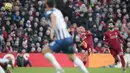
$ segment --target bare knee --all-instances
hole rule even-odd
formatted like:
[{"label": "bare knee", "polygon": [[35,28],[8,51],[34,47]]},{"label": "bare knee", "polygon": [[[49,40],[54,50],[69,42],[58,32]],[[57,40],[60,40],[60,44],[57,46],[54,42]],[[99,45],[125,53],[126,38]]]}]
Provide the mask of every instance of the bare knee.
[{"label": "bare knee", "polygon": [[89,54],[87,50],[84,54],[84,55],[86,58]]},{"label": "bare knee", "polygon": [[67,54],[67,55],[72,62],[73,62],[76,57],[76,55],[74,54]]}]

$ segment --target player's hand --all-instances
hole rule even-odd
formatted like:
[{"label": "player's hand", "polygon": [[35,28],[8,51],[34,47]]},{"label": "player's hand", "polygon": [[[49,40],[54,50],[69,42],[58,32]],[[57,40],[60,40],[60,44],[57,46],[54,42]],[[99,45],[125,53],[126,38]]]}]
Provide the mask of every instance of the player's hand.
[{"label": "player's hand", "polygon": [[109,48],[109,46],[105,45],[104,46],[105,48]]}]

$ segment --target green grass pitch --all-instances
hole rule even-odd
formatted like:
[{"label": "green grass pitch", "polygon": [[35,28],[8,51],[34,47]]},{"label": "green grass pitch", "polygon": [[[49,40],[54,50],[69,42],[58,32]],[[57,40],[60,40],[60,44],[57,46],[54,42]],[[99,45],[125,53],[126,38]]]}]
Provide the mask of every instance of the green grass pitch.
[{"label": "green grass pitch", "polygon": [[[28,68],[14,68],[16,69],[12,70],[12,73],[55,73],[55,72],[54,68],[46,68],[38,67],[40,68],[36,67],[31,67],[33,68],[26,67]],[[88,69],[90,73],[122,73],[122,69],[120,68],[90,68]],[[82,73],[79,69],[75,68],[64,68],[65,72],[66,73]],[[126,72],[127,71],[126,73],[130,73],[130,68],[127,68]]]}]

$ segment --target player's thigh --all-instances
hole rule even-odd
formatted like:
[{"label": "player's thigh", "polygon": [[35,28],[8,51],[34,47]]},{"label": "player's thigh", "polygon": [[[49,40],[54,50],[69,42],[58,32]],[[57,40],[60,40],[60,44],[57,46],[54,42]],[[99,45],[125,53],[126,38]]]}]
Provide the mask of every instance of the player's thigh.
[{"label": "player's thigh", "polygon": [[73,39],[71,38],[68,38],[64,39],[62,44],[61,44],[60,48],[63,48],[61,49],[63,53],[68,54],[74,54],[75,52],[73,44]]},{"label": "player's thigh", "polygon": [[93,44],[89,44],[87,47],[87,49],[89,52],[93,51],[94,47]]},{"label": "player's thigh", "polygon": [[51,41],[53,42],[49,43],[49,45],[47,45],[43,48],[42,53],[44,54],[48,52],[59,52],[59,48],[62,42],[62,40],[54,40],[56,41]]},{"label": "player's thigh", "polygon": [[75,55],[75,51],[73,46],[68,46],[70,47],[63,48],[62,51],[63,53],[67,54],[67,55],[72,62],[74,60],[76,56]]},{"label": "player's thigh", "polygon": [[76,57],[76,54],[66,54],[71,61],[74,61]]},{"label": "player's thigh", "polygon": [[63,47],[62,48],[63,42],[63,40],[54,40],[56,41],[52,41],[48,46],[52,51],[56,53],[60,52]]},{"label": "player's thigh", "polygon": [[123,48],[120,48],[116,50],[118,55],[123,55]]},{"label": "player's thigh", "polygon": [[63,53],[67,54],[67,55],[71,61],[75,61],[74,60],[76,57],[75,51],[73,46],[69,46],[71,47],[65,48],[61,51],[63,51]]},{"label": "player's thigh", "polygon": [[52,52],[52,50],[48,47],[50,46],[46,45],[45,46],[42,50],[43,55],[44,54],[48,52]]},{"label": "player's thigh", "polygon": [[110,49],[110,52],[113,57],[116,58],[118,54],[117,54],[116,50],[112,49]]},{"label": "player's thigh", "polygon": [[68,46],[70,47],[62,47],[62,52],[66,54],[74,54],[75,52],[73,45]]},{"label": "player's thigh", "polygon": [[85,50],[84,56],[89,56],[90,54],[89,50]]},{"label": "player's thigh", "polygon": [[5,72],[1,66],[0,67],[0,73],[5,73]]}]

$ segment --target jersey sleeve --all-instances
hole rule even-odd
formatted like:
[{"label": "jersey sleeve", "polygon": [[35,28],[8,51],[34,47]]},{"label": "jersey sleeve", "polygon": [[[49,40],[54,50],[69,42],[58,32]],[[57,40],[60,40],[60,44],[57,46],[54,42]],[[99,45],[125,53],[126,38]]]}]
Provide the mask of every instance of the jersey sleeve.
[{"label": "jersey sleeve", "polygon": [[81,39],[84,40],[85,40],[86,37],[85,34],[81,33],[80,36]]},{"label": "jersey sleeve", "polygon": [[86,36],[91,36],[93,34],[89,31],[86,31]]},{"label": "jersey sleeve", "polygon": [[124,44],[125,41],[122,35],[121,35],[119,30],[116,30],[116,32],[117,32],[119,37]]},{"label": "jersey sleeve", "polygon": [[106,46],[109,46],[108,41],[108,37],[106,33],[104,35],[103,41]]}]

